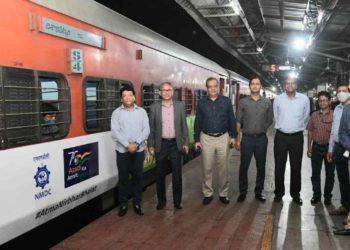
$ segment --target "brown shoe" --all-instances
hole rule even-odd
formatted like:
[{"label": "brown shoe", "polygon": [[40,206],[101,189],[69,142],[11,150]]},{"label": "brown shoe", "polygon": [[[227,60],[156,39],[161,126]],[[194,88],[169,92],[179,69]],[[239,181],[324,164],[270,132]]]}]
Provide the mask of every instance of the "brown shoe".
[{"label": "brown shoe", "polygon": [[347,215],[348,213],[348,209],[347,209],[341,205],[341,206],[336,209],[333,210],[328,213],[331,215]]}]

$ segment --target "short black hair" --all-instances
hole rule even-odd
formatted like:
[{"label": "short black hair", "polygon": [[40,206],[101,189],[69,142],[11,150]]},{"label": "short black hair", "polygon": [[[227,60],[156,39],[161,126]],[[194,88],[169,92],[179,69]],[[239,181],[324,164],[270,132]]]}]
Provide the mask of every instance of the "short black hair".
[{"label": "short black hair", "polygon": [[55,114],[58,110],[56,106],[54,104],[50,103],[42,103],[41,106],[41,114],[44,116],[48,114]]},{"label": "short black hair", "polygon": [[337,85],[337,89],[338,88],[342,86],[344,86],[348,88],[349,91],[349,84],[347,83],[340,83]]},{"label": "short black hair", "polygon": [[317,95],[318,99],[322,96],[325,96],[329,101],[331,98],[331,96],[329,92],[325,91],[320,91]]},{"label": "short black hair", "polygon": [[125,84],[120,90],[120,97],[122,97],[123,92],[126,91],[131,91],[135,97],[135,91],[132,85],[128,84]]},{"label": "short black hair", "polygon": [[206,79],[206,87],[208,87],[208,82],[213,80],[217,82],[218,86],[219,84],[219,82],[217,78],[213,77],[210,77]]},{"label": "short black hair", "polygon": [[255,76],[249,80],[249,87],[251,85],[252,81],[252,80],[257,79],[260,81],[261,84],[261,81],[259,77]]}]

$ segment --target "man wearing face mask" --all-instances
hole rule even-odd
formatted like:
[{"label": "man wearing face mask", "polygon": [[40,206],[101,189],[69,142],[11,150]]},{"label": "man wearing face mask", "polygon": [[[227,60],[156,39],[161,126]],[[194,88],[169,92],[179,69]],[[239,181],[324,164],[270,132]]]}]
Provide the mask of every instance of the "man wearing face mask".
[{"label": "man wearing face mask", "polygon": [[55,139],[59,134],[59,129],[56,123],[56,114],[58,110],[53,104],[49,103],[43,103],[42,106],[42,121],[41,125],[42,129],[41,130],[42,136],[42,140],[45,141]]},{"label": "man wearing face mask", "polygon": [[[344,103],[343,113],[342,113],[339,126],[339,134],[338,132],[339,140],[339,144],[343,147],[343,151],[347,151],[347,154],[350,149],[350,104],[349,106],[350,100],[350,93],[348,92],[342,92],[340,93],[342,94],[338,93],[338,98],[340,102]],[[348,212],[347,223],[343,229],[338,230],[334,231],[335,234],[340,235],[350,235],[350,206],[348,206]],[[344,162],[348,163],[349,157],[349,155],[347,155],[343,153],[342,157],[345,157]],[[349,199],[349,192],[350,186],[349,184],[347,188],[348,192],[348,201]],[[348,164],[343,164],[346,169],[348,169]],[[347,177],[349,177],[349,172],[347,172]]]},{"label": "man wearing face mask", "polygon": [[343,146],[339,142],[339,137],[338,135],[340,122],[344,108],[349,102],[348,96],[350,95],[349,91],[348,84],[339,84],[337,90],[337,98],[340,103],[335,107],[333,114],[333,120],[331,132],[327,157],[327,161],[334,162],[337,173],[338,178],[341,197],[341,206],[329,212],[332,215],[346,215],[350,209],[350,186],[348,164],[347,158],[344,157],[343,154],[345,150]]}]

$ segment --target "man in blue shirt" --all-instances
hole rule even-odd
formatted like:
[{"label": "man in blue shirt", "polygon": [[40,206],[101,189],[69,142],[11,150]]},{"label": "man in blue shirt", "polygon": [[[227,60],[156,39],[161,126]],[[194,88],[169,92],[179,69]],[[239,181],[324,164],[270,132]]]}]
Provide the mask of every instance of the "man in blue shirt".
[{"label": "man in blue shirt", "polygon": [[291,168],[290,193],[295,203],[302,205],[302,199],[300,198],[301,184],[301,170],[304,138],[303,133],[310,114],[310,106],[309,99],[303,94],[296,92],[297,87],[297,83],[295,79],[287,79],[284,84],[285,93],[278,95],[274,101],[273,106],[275,121],[276,134],[274,140],[275,175],[275,202],[280,202],[285,193],[284,178],[287,159],[289,153],[290,164]]},{"label": "man in blue shirt", "polygon": [[202,185],[202,191],[204,196],[203,205],[208,205],[213,199],[213,195],[214,191],[212,185],[213,170],[214,166],[218,169],[219,181],[219,191],[220,201],[225,204],[229,204],[228,193],[229,184],[228,181],[228,166],[229,146],[233,147],[235,144],[235,138],[237,137],[236,126],[236,121],[233,112],[233,108],[230,99],[227,97],[219,95],[219,82],[216,78],[210,77],[206,80],[206,84],[208,95],[199,101],[197,107],[194,127],[195,133],[195,149],[197,150],[202,149],[203,178]]},{"label": "man in blue shirt", "polygon": [[132,86],[126,84],[120,91],[122,105],[113,112],[111,120],[111,131],[113,140],[116,142],[117,163],[119,178],[118,188],[120,207],[119,216],[123,216],[127,213],[128,193],[129,187],[130,185],[129,174],[131,174],[131,188],[133,195],[133,204],[134,210],[137,214],[142,215],[144,214],[141,207],[142,189],[143,164],[145,156],[144,154],[145,142],[149,135],[150,131],[148,116],[145,110],[135,104],[135,92]]},{"label": "man in blue shirt", "polygon": [[350,209],[350,186],[348,164],[348,159],[343,156],[345,150],[339,142],[339,137],[338,135],[340,122],[342,115],[344,107],[347,103],[349,101],[346,97],[349,93],[348,83],[339,84],[337,90],[337,97],[340,102],[335,108],[333,114],[333,120],[330,138],[329,143],[328,153],[327,157],[328,161],[333,161],[335,165],[339,182],[340,191],[341,197],[341,206],[329,212],[332,215],[343,215],[347,214]]}]

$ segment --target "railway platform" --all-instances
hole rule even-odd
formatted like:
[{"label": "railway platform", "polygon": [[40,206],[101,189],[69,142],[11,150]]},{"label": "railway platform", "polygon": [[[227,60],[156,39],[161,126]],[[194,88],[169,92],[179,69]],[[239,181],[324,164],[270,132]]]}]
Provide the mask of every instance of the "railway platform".
[{"label": "railway platform", "polygon": [[[269,137],[269,142],[266,168],[265,193],[267,200],[264,204],[254,198],[254,191],[256,171],[253,158],[249,171],[249,188],[247,199],[241,203],[237,202],[238,188],[239,151],[233,150],[230,160],[230,204],[225,205],[220,202],[216,192],[213,202],[206,206],[202,206],[201,179],[201,167],[200,156],[183,166],[183,210],[174,210],[172,200],[171,175],[167,176],[167,206],[162,210],[156,210],[157,199],[155,185],[151,185],[143,194],[143,207],[145,212],[144,216],[136,215],[130,206],[127,214],[123,217],[118,217],[118,208],[114,209],[85,227],[70,237],[53,247],[58,250],[74,249],[288,249],[292,250],[301,249],[350,249],[350,236],[335,236],[332,231],[341,227],[345,216],[330,216],[329,211],[340,205],[339,185],[336,177],[333,193],[332,205],[326,206],[322,202],[314,206],[309,203],[312,197],[311,174],[311,166],[310,159],[304,154],[302,172],[302,187],[301,196],[304,202],[302,206],[293,203],[289,193],[289,183],[290,177],[289,166],[286,167],[286,194],[281,203],[273,203],[274,177],[273,139],[274,132],[270,132]],[[324,171],[322,171],[322,187],[324,184]],[[305,136],[304,151],[306,150],[306,134]]]}]

